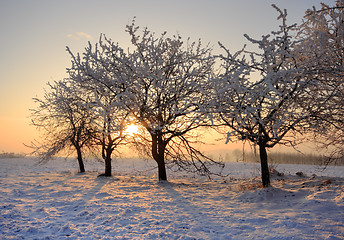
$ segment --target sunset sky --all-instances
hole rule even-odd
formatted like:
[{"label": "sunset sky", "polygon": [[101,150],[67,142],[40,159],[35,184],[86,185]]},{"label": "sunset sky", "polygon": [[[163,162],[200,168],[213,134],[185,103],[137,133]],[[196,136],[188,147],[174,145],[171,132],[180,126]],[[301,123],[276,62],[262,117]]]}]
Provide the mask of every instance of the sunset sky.
[{"label": "sunset sky", "polygon": [[36,129],[30,125],[30,109],[35,107],[32,97],[41,97],[47,82],[51,82],[66,77],[66,68],[70,66],[70,57],[66,51],[66,46],[70,47],[73,52],[82,52],[88,41],[94,42],[98,40],[100,33],[104,33],[114,41],[119,42],[122,47],[129,47],[129,37],[125,30],[125,26],[136,16],[137,25],[146,27],[159,34],[165,30],[171,35],[178,33],[185,39],[189,37],[193,40],[201,38],[204,43],[210,43],[218,52],[217,41],[221,42],[233,51],[239,50],[246,42],[242,34],[246,33],[255,39],[276,29],[279,23],[276,19],[278,14],[270,5],[274,3],[281,8],[287,8],[289,16],[289,23],[300,22],[305,10],[314,6],[319,7],[321,1],[334,6],[335,1],[301,0],[194,0],[175,0],[171,1],[157,0],[139,0],[135,1],[103,0],[92,1],[88,0],[0,0],[0,29],[1,33],[0,44],[0,151],[11,152],[31,152],[23,144],[39,138]]}]

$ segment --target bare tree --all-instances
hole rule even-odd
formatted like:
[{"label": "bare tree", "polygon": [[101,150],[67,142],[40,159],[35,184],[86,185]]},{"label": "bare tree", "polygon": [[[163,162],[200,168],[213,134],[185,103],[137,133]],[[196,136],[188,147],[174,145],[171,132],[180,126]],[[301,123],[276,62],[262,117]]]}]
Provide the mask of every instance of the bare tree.
[{"label": "bare tree", "polygon": [[34,98],[34,101],[38,104],[37,108],[32,109],[32,123],[41,131],[43,142],[36,141],[31,143],[29,147],[33,148],[32,154],[38,154],[42,161],[47,161],[63,150],[70,150],[74,149],[77,153],[77,158],[80,172],[85,172],[82,154],[84,149],[88,149],[92,148],[92,140],[95,132],[91,120],[91,113],[79,102],[88,101],[85,93],[76,88],[73,87],[68,80],[57,81],[52,84],[48,84],[50,90],[46,90],[43,99]]},{"label": "bare tree", "polygon": [[249,42],[256,45],[262,51],[258,52],[246,51],[245,48],[232,55],[225,47],[220,44],[227,54],[221,55],[223,72],[215,84],[216,97],[214,101],[215,110],[218,114],[219,121],[229,128],[227,136],[227,142],[233,140],[241,140],[248,141],[259,147],[262,181],[264,187],[268,187],[270,183],[270,177],[267,154],[267,149],[272,148],[278,144],[284,144],[295,145],[296,133],[301,133],[310,126],[310,120],[319,111],[321,103],[310,103],[307,107],[308,111],[303,110],[302,100],[307,91],[315,83],[310,79],[303,77],[305,73],[303,66],[299,64],[297,57],[300,53],[296,51],[298,43],[293,37],[297,32],[296,25],[288,26],[286,22],[287,13],[272,5],[278,12],[282,23],[279,30],[265,36],[260,40],[255,40],[245,35]]}]

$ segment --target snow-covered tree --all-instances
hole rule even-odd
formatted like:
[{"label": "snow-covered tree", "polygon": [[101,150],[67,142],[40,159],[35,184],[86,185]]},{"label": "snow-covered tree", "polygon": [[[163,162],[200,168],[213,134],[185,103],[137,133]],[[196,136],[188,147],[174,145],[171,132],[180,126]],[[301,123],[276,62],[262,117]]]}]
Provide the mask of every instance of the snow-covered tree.
[{"label": "snow-covered tree", "polygon": [[[103,43],[102,35],[98,44],[95,45],[95,49],[90,43],[86,48],[82,59],[79,54],[75,56],[68,47],[67,49],[72,57],[72,66],[68,69],[69,79],[77,87],[88,93],[89,98],[88,102],[84,103],[90,113],[92,111],[92,122],[95,128],[96,134],[93,135],[94,141],[101,149],[101,154],[105,164],[105,172],[102,176],[112,176],[112,154],[119,145],[124,144],[125,136],[123,132],[125,128],[128,114],[122,102],[126,86],[120,83],[121,78],[115,74],[123,75],[123,73],[117,69],[117,62],[112,59],[116,51],[107,48],[115,47]],[[116,49],[121,51],[120,47]],[[108,43],[107,39],[104,40]]]},{"label": "snow-covered tree", "polygon": [[344,75],[344,0],[337,0],[335,6],[330,6],[325,4],[318,10],[314,7],[306,12],[298,37],[301,41],[299,59],[307,70],[308,74],[307,77],[312,78],[317,80],[317,85],[310,89],[309,99],[308,102],[326,102],[323,112],[317,116],[317,122],[312,129],[316,134],[316,140],[321,143],[326,148],[334,150],[331,154],[331,159],[336,159],[344,156],[344,150],[343,146],[344,142],[344,83],[343,79]]},{"label": "snow-covered tree", "polygon": [[[136,137],[137,147],[150,147],[149,153],[157,163],[159,171],[159,180],[167,180],[165,161],[177,164],[181,169],[192,170],[205,174],[210,173],[207,164],[213,162],[194,147],[194,135],[191,131],[208,124],[205,111],[209,95],[209,79],[212,75],[215,61],[211,54],[211,50],[208,46],[203,47],[200,41],[196,43],[189,40],[183,42],[180,36],[167,37],[165,33],[157,37],[145,28],[142,32],[142,36],[138,35],[139,30],[134,21],[126,29],[131,38],[132,50],[125,51],[111,40],[102,35],[98,43],[93,46],[89,44],[82,57],[73,55],[73,65],[69,72],[73,80],[78,84],[95,91],[97,97],[106,92],[113,99],[106,104],[118,110],[111,109],[110,114],[125,116],[143,127],[146,133]],[[94,109],[101,108],[106,112],[102,102],[94,101]],[[110,118],[115,124],[128,125],[128,123],[122,123],[122,116],[117,123],[115,118]]]},{"label": "snow-covered tree", "polygon": [[215,163],[194,147],[192,140],[196,133],[195,130],[203,126],[209,125],[206,115],[210,89],[209,79],[212,77],[215,61],[208,46],[202,46],[201,41],[195,42],[183,41],[179,34],[168,38],[166,32],[157,37],[145,27],[140,35],[139,29],[134,22],[127,26],[127,31],[130,35],[134,48],[127,66],[130,99],[126,104],[135,118],[147,131],[150,137],[142,140],[149,142],[151,155],[158,165],[159,180],[167,180],[166,169],[166,162],[177,164],[181,169],[196,171],[202,174],[209,174],[207,163]]},{"label": "snow-covered tree", "polygon": [[34,98],[34,101],[38,104],[37,108],[32,109],[32,123],[39,129],[42,134],[42,141],[33,141],[29,147],[33,148],[32,154],[38,154],[42,161],[47,161],[63,150],[75,150],[77,153],[77,157],[80,172],[85,172],[85,169],[83,161],[83,151],[87,149],[91,149],[93,144],[92,141],[95,133],[91,119],[91,112],[89,112],[87,108],[80,104],[81,101],[88,101],[84,92],[72,86],[68,80],[64,80],[60,81],[56,81],[52,84],[48,84],[49,90],[45,90],[44,97],[42,98]]},{"label": "snow-covered tree", "polygon": [[262,40],[255,40],[246,35],[247,40],[259,48],[259,51],[248,51],[244,48],[233,55],[222,44],[220,44],[227,54],[221,55],[223,71],[218,80],[214,82],[216,97],[213,104],[218,115],[218,119],[229,128],[226,141],[241,140],[248,141],[258,146],[261,165],[262,182],[264,187],[270,186],[270,178],[267,154],[267,148],[272,148],[278,144],[293,144],[297,133],[302,132],[309,127],[309,121],[320,108],[314,103],[306,107],[311,111],[302,111],[302,99],[310,86],[314,84],[313,79],[304,78],[304,70],[297,57],[301,53],[296,51],[298,43],[294,38],[297,31],[296,25],[288,26],[286,20],[287,14],[286,10],[282,11],[274,5],[273,6],[279,13],[278,19],[281,19],[280,29],[262,37]]}]

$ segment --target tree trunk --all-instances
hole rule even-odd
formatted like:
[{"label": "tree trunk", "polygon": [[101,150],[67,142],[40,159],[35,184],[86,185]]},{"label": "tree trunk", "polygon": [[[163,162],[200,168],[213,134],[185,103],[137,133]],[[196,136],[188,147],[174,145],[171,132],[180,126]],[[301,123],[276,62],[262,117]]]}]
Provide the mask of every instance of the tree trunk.
[{"label": "tree trunk", "polygon": [[105,171],[104,173],[99,175],[98,177],[102,177],[103,176],[108,177],[112,176],[112,165],[111,161],[112,161],[111,157],[112,151],[106,151],[104,160],[105,164]]},{"label": "tree trunk", "polygon": [[159,181],[167,181],[167,177],[165,164],[164,159],[160,160],[162,159],[157,159],[159,160],[156,160],[158,164],[158,173]]},{"label": "tree trunk", "polygon": [[107,154],[105,158],[105,172],[103,176],[112,176],[112,171],[111,158],[111,154],[109,155]]},{"label": "tree trunk", "polygon": [[157,162],[158,166],[158,175],[159,181],[167,181],[167,177],[166,170],[165,162],[164,158],[165,144],[162,140],[162,138],[161,136],[153,135],[152,133],[152,154],[155,161]]},{"label": "tree trunk", "polygon": [[77,159],[79,166],[79,172],[81,173],[85,172],[85,169],[83,161],[81,148],[79,142],[78,142],[74,139],[70,139],[70,140],[72,144],[75,148],[77,152]]},{"label": "tree trunk", "polygon": [[113,150],[112,147],[112,140],[110,135],[109,138],[109,142],[106,146],[106,140],[104,136],[102,143],[102,151],[101,149],[102,156],[103,160],[104,158],[105,166],[105,170],[104,174],[100,174],[99,176],[104,176],[108,177],[112,176],[112,167],[111,160],[112,162],[111,155]]},{"label": "tree trunk", "polygon": [[270,186],[270,176],[267,157],[266,145],[263,143],[262,143],[260,144],[259,145],[260,158],[261,166],[261,174],[263,187],[265,187],[265,188]]},{"label": "tree trunk", "polygon": [[80,147],[78,147],[76,148],[77,152],[77,158],[79,165],[79,172],[81,173],[85,172],[85,169],[83,161],[82,154]]}]

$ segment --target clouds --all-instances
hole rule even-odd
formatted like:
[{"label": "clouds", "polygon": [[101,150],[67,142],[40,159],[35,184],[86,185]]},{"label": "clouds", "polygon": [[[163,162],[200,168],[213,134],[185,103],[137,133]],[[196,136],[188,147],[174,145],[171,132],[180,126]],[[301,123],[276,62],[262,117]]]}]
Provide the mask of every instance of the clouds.
[{"label": "clouds", "polygon": [[74,33],[67,34],[67,38],[75,40],[79,40],[78,41],[83,39],[90,40],[94,38],[90,35],[84,32],[76,32]]}]

